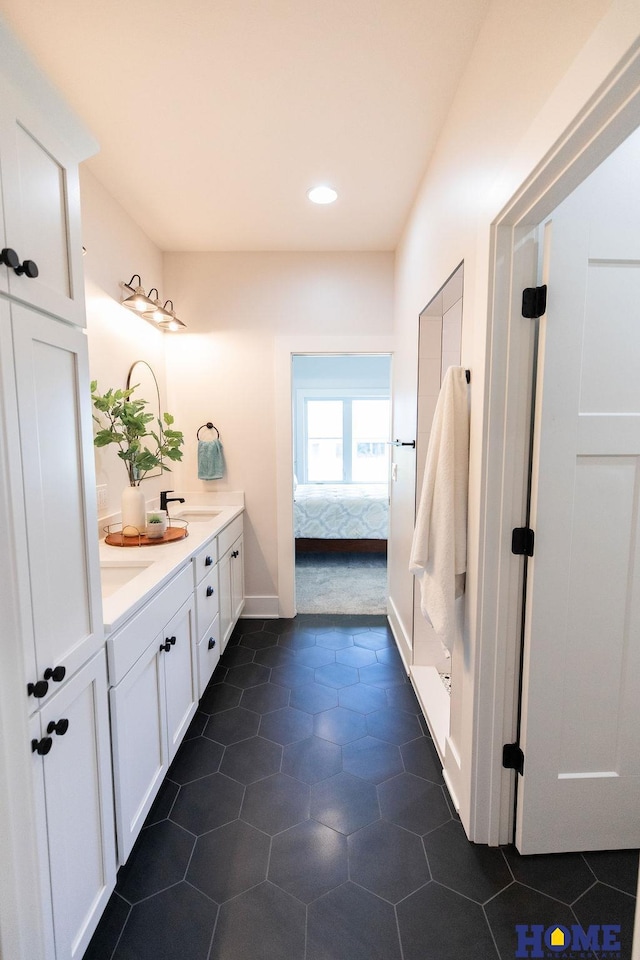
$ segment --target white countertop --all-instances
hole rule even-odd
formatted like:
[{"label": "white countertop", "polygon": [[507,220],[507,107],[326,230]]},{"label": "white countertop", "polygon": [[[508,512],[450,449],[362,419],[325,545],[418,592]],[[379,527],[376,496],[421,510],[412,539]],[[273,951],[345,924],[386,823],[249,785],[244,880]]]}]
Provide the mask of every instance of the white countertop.
[{"label": "white countertop", "polygon": [[[243,505],[201,505],[194,507],[189,504],[181,511],[172,511],[176,519],[180,519],[180,512],[188,512],[191,516],[188,522],[188,535],[183,539],[155,545],[118,547],[109,545],[102,539],[99,544],[100,567],[111,567],[115,576],[122,572],[125,577],[131,575],[132,569],[139,566],[140,570],[120,586],[108,586],[103,582],[103,618],[105,634],[109,634],[118,628],[146,602],[155,591],[171,579],[180,569],[189,564],[192,556],[210,539],[218,534],[234,519],[243,512]],[[215,509],[215,517],[199,520],[192,518],[199,511],[210,512]]]}]

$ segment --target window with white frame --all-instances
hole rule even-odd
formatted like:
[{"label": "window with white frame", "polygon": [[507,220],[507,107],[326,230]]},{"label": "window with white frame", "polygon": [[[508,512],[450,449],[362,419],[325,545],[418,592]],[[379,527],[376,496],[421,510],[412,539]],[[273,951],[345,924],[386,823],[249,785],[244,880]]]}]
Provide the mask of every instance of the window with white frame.
[{"label": "window with white frame", "polygon": [[364,393],[353,390],[339,395],[307,391],[299,398],[302,426],[301,448],[302,474],[298,479],[307,483],[360,483],[388,481],[389,467],[390,398],[376,391]]}]

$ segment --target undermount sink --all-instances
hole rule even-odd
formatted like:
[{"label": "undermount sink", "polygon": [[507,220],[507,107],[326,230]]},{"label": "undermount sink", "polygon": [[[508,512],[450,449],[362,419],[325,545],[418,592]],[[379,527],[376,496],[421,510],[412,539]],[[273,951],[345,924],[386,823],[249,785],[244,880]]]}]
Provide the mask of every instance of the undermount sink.
[{"label": "undermount sink", "polygon": [[219,510],[213,510],[205,508],[194,508],[178,511],[175,515],[176,519],[184,520],[190,522],[206,522],[218,516],[222,512]]},{"label": "undermount sink", "polygon": [[100,566],[102,593],[102,597],[109,597],[119,589],[128,583],[151,566],[151,562],[137,561],[102,561]]}]

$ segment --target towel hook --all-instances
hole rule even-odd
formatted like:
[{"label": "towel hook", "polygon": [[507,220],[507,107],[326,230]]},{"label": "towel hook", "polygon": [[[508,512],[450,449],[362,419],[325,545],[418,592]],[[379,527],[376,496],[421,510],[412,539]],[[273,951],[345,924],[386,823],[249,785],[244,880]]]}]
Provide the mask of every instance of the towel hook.
[{"label": "towel hook", "polygon": [[212,422],[209,421],[204,424],[198,428],[197,434],[197,438],[199,441],[199,434],[201,430],[205,428],[212,429],[216,430],[217,435],[217,439],[219,439],[220,435],[219,431]]}]

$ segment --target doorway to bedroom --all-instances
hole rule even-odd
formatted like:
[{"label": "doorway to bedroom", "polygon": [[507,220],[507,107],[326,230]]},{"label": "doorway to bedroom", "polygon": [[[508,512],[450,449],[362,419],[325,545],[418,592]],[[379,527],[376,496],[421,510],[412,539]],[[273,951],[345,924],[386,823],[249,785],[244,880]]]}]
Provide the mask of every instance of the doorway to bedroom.
[{"label": "doorway to bedroom", "polygon": [[386,615],[391,409],[391,357],[387,354],[292,355],[293,494],[296,600],[296,612],[305,614]]}]

